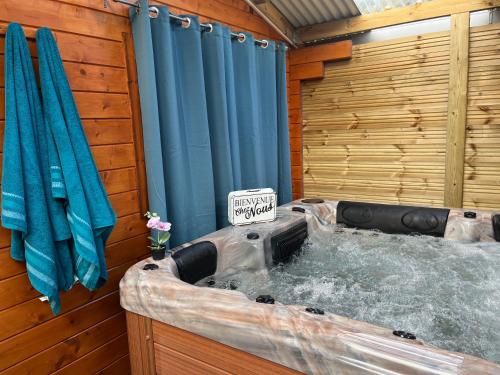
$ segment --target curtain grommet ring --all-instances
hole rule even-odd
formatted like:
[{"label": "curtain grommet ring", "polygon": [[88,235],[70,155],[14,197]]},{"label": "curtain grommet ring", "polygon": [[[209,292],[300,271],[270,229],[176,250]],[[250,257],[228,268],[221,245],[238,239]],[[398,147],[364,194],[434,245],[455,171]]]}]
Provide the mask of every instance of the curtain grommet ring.
[{"label": "curtain grommet ring", "polygon": [[155,19],[159,17],[160,13],[159,9],[157,7],[153,6],[149,7],[149,17],[153,19]]},{"label": "curtain grommet ring", "polygon": [[243,43],[246,41],[246,36],[245,34],[240,32],[237,37],[238,42]]},{"label": "curtain grommet ring", "polygon": [[205,32],[209,33],[213,32],[214,28],[212,24],[210,23],[203,25],[204,26],[207,28],[202,31]]},{"label": "curtain grommet ring", "polygon": [[260,44],[260,47],[265,49],[266,48],[269,46],[269,42],[267,40],[263,39]]},{"label": "curtain grommet ring", "polygon": [[188,29],[191,25],[191,19],[188,17],[186,17],[182,19],[181,23],[181,27],[185,29]]}]

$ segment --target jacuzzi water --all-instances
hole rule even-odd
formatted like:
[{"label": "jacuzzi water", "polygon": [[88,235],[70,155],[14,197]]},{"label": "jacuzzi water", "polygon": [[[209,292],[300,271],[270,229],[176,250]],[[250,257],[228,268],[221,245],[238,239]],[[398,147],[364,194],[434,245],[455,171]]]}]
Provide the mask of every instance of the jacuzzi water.
[{"label": "jacuzzi water", "polygon": [[433,237],[425,236],[392,235],[371,231],[363,231],[333,226],[331,231],[313,233],[300,251],[290,262],[273,267],[269,272],[244,272],[225,280],[216,280],[214,287],[236,289],[253,299],[262,294],[268,294],[281,303],[317,307],[329,312],[396,330],[403,330],[413,333],[428,344],[444,349],[466,353],[500,363],[500,246],[494,243],[463,244]]}]

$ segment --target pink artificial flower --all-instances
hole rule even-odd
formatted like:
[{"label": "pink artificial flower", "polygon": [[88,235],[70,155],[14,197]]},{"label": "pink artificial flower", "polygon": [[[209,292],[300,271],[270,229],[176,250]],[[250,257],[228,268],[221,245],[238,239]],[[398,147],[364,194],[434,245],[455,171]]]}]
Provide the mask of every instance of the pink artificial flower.
[{"label": "pink artificial flower", "polygon": [[156,229],[158,225],[159,222],[160,224],[160,218],[158,217],[153,217],[149,219],[146,225],[147,225],[148,228],[151,228]]},{"label": "pink artificial flower", "polygon": [[171,223],[167,222],[163,222],[159,221],[156,226],[155,229],[160,230],[158,231],[163,231],[165,232],[170,231],[171,227]]}]

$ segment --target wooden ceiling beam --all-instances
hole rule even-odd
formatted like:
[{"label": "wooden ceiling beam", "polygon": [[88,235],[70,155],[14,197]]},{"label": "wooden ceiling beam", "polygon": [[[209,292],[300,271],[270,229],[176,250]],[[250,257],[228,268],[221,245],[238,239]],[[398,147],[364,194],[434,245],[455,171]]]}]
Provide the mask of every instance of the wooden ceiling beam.
[{"label": "wooden ceiling beam", "polygon": [[274,4],[272,4],[270,0],[257,0],[253,1],[257,8],[269,18],[288,38],[297,43],[296,33],[294,28],[288,20]]},{"label": "wooden ceiling beam", "polygon": [[309,42],[317,40],[326,39],[359,32],[368,31],[374,29],[411,22],[451,15],[459,13],[476,11],[500,7],[500,0],[434,0],[429,2],[420,3],[405,7],[392,9],[381,12],[358,16],[346,19],[303,27],[298,29],[298,37],[303,42]]}]

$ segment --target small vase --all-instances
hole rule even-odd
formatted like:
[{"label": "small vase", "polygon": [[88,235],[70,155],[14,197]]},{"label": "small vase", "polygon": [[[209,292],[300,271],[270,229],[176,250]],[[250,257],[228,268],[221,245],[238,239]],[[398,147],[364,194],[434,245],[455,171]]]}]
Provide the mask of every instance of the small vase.
[{"label": "small vase", "polygon": [[165,258],[166,248],[164,245],[157,248],[152,249],[152,256],[153,260],[161,260]]}]

